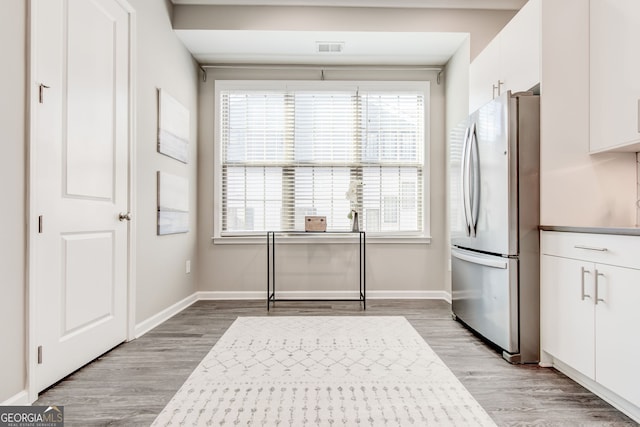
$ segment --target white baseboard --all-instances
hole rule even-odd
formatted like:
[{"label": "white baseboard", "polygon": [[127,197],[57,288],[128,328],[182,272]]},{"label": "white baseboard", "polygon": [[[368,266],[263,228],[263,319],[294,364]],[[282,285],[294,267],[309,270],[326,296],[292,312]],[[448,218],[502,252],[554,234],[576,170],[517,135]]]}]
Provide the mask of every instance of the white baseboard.
[{"label": "white baseboard", "polygon": [[598,396],[640,424],[640,407],[636,406],[630,402],[616,394],[600,384],[591,379],[559,360],[554,358],[553,361],[553,367]]},{"label": "white baseboard", "polygon": [[423,299],[444,300],[451,304],[451,294],[445,291],[367,291],[367,299]]},{"label": "white baseboard", "polygon": [[135,326],[135,338],[138,338],[157,326],[174,316],[194,303],[198,300],[198,292],[196,292],[191,295],[176,303],[153,316],[143,321]]},{"label": "white baseboard", "polygon": [[[266,300],[266,291],[201,291],[196,292],[135,326],[135,338],[138,338],[199,300]],[[367,291],[367,299],[427,299],[444,300],[450,303],[452,298],[447,291]],[[357,292],[347,291],[282,291],[277,294],[279,298],[288,299],[357,299]]]},{"label": "white baseboard", "polygon": [[198,300],[258,300],[262,299],[266,300],[266,291],[197,291],[198,296]]},{"label": "white baseboard", "polygon": [[[436,299],[451,302],[451,294],[445,291],[367,291],[366,295],[367,299]],[[277,298],[290,299],[358,299],[358,292],[348,291],[282,291],[277,293]],[[232,291],[202,291],[198,293],[198,300],[266,300],[266,291],[240,291],[236,292]]]},{"label": "white baseboard", "polygon": [[25,389],[5,401],[0,403],[0,406],[30,406],[31,402],[30,403],[28,393]]}]

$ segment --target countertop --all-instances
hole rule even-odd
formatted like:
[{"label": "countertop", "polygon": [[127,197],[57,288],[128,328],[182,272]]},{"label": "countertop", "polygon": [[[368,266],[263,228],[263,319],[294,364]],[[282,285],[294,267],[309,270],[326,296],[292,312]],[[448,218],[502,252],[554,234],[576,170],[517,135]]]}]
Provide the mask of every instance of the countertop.
[{"label": "countertop", "polygon": [[550,226],[544,225],[539,227],[543,231],[572,232],[579,233],[604,234],[617,235],[623,235],[640,236],[640,227],[595,227],[573,226]]}]

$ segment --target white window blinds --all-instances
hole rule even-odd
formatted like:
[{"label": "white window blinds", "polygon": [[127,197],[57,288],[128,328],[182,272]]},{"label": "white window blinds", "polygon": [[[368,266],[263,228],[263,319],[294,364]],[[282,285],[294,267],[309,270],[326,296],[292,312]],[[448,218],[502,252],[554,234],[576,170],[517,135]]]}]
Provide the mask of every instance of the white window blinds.
[{"label": "white window blinds", "polygon": [[[220,235],[253,234],[270,230],[304,230],[304,215],[322,215],[327,217],[328,230],[350,230],[349,212],[358,211],[361,229],[370,232],[401,234],[407,233],[420,234],[423,230],[424,215],[425,89],[378,89],[355,84],[338,88],[325,85],[321,82],[308,82],[295,88],[287,87],[256,90],[254,81],[251,89],[221,88],[218,93],[219,170],[220,184]],[[350,200],[346,197],[350,186],[355,190]]]}]

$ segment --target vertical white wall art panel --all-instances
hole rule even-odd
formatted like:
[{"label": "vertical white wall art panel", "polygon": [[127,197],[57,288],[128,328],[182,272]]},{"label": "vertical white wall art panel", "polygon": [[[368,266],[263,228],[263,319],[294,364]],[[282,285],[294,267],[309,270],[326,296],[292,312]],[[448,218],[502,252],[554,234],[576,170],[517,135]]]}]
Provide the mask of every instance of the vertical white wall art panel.
[{"label": "vertical white wall art panel", "polygon": [[165,91],[159,88],[158,93],[159,112],[158,113],[158,152],[166,155],[184,163],[188,162],[189,127],[190,121],[190,111]]},{"label": "vertical white wall art panel", "polygon": [[181,233],[185,233],[189,231],[189,184],[187,179],[185,178],[162,172],[157,172],[158,186],[158,235]]}]

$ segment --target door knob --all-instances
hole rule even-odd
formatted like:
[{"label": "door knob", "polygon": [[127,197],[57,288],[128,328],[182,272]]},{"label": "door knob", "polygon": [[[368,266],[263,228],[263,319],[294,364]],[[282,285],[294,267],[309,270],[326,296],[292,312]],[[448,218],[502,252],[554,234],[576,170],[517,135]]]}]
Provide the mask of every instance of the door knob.
[{"label": "door knob", "polygon": [[130,221],[131,219],[131,213],[129,212],[125,212],[127,213],[119,213],[118,219],[120,220],[118,221]]}]

